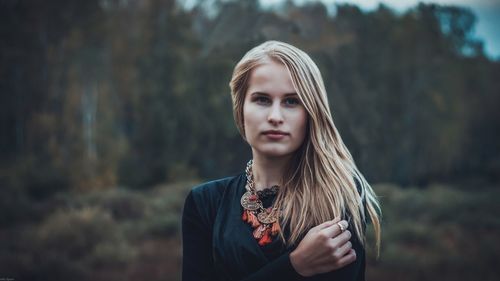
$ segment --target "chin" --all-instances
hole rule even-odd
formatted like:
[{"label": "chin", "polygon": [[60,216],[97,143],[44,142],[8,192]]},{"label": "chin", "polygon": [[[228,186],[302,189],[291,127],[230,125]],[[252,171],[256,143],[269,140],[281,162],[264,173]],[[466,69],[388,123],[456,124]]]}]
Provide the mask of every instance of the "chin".
[{"label": "chin", "polygon": [[274,145],[266,145],[264,146],[255,148],[256,151],[263,156],[270,157],[281,157],[288,156],[292,154],[297,150],[289,147],[278,146]]}]

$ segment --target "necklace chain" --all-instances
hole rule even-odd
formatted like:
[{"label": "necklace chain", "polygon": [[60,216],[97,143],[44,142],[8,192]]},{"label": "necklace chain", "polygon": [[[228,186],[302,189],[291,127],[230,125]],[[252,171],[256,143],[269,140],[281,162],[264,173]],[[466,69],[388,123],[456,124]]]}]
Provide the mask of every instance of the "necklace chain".
[{"label": "necklace chain", "polygon": [[246,187],[247,191],[249,191],[255,193],[255,189],[254,184],[252,167],[253,163],[253,160],[249,160],[249,161],[246,166],[245,173],[246,173],[247,183],[245,187]]},{"label": "necklace chain", "polygon": [[[245,171],[247,180],[246,189],[252,195],[258,196],[257,197],[257,202],[260,212],[265,211],[266,211],[260,199],[263,199],[260,197],[265,197],[265,195],[259,196],[258,191],[256,191],[255,184],[253,177],[253,172],[252,168],[253,164],[253,160],[252,159],[247,163]],[[277,192],[279,187],[278,185],[275,185],[271,187],[271,193],[273,193]],[[278,210],[278,207],[274,206],[271,212],[274,213]]]},{"label": "necklace chain", "polygon": [[[276,235],[280,231],[280,227],[278,221],[280,214],[279,208],[275,206],[274,207],[264,208],[263,204],[259,195],[255,188],[255,183],[253,179],[252,166],[253,162],[251,159],[247,164],[245,171],[247,180],[245,187],[247,191],[244,193],[241,199],[241,204],[244,210],[243,211],[242,220],[250,224],[254,228],[253,235],[255,239],[259,240],[258,244],[261,246],[268,244],[272,241],[272,237]],[[273,186],[272,189],[277,190],[278,186]]]}]

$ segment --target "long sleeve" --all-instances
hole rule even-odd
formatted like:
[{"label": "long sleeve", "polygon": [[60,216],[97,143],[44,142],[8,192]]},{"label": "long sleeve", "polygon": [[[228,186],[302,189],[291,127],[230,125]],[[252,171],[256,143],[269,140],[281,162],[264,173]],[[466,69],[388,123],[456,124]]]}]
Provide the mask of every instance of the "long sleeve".
[{"label": "long sleeve", "polygon": [[[217,276],[214,267],[212,252],[212,243],[211,226],[204,223],[198,211],[198,210],[191,191],[185,201],[182,219],[183,258],[182,273],[182,281],[190,281],[217,280]],[[273,279],[279,276],[285,280],[302,280],[303,278],[294,269],[290,261],[289,252],[286,252],[278,258],[269,263],[256,272],[244,278],[240,281],[252,281]]]},{"label": "long sleeve", "polygon": [[190,192],[185,201],[182,219],[182,236],[183,252],[182,275],[182,281],[202,281],[217,280],[216,277],[213,264],[212,249],[212,243],[211,226],[203,223],[194,200],[192,192]]},{"label": "long sleeve", "polygon": [[261,249],[257,249],[247,225],[242,223],[240,218],[241,208],[239,201],[244,187],[239,187],[244,181],[244,177],[240,177],[235,180],[228,179],[207,183],[195,188],[187,195],[184,206],[182,220],[182,232],[183,254],[182,281],[234,281],[285,280],[296,281],[300,280],[319,281],[323,280],[336,281],[343,281],[347,280],[356,281],[364,280],[365,254],[362,245],[353,237],[351,241],[357,254],[357,260],[344,268],[327,273],[306,278],[297,273],[290,262],[290,249],[265,261],[266,257],[261,254]]},{"label": "long sleeve", "polygon": [[296,281],[300,280],[309,281],[321,281],[325,280],[332,281],[365,281],[365,251],[363,247],[356,238],[352,238],[351,241],[357,254],[357,259],[352,263],[340,269],[332,271],[327,273],[319,274],[309,277],[303,277],[296,272],[291,263],[289,257],[290,251],[285,253],[262,268],[258,271],[248,276],[240,281],[250,281],[271,280],[275,279],[282,280],[289,280]]},{"label": "long sleeve", "polygon": [[307,278],[303,277],[296,272],[292,265],[290,261],[289,252],[287,252],[282,255],[265,266],[256,272],[239,281],[252,281],[271,280],[275,279],[282,280],[288,280],[292,281],[307,280]]}]

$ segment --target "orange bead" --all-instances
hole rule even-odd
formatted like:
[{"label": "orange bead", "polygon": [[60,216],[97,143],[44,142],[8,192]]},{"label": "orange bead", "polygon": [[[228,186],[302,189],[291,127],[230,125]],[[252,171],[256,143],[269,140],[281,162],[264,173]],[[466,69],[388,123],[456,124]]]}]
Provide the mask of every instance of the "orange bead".
[{"label": "orange bead", "polygon": [[267,228],[263,235],[260,239],[258,243],[261,246],[263,246],[272,242],[271,235],[270,237],[270,232],[269,228]]}]

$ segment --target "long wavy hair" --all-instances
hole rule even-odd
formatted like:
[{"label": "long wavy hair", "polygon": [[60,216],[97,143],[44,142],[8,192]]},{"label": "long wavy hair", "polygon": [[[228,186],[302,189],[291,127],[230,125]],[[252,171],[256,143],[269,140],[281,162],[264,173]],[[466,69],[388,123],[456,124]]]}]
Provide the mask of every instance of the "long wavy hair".
[{"label": "long wavy hair", "polygon": [[248,51],[235,67],[230,84],[234,118],[240,134],[246,141],[243,114],[243,109],[249,78],[253,69],[270,59],[283,64],[287,68],[297,94],[308,114],[308,122],[305,140],[296,152],[283,177],[281,187],[274,204],[282,208],[282,216],[279,223],[282,229],[286,226],[290,233],[288,240],[280,233],[281,240],[290,246],[300,241],[310,228],[339,216],[350,220],[350,226],[361,243],[365,244],[365,223],[368,214],[374,228],[377,252],[380,247],[380,205],[372,188],[358,169],[349,151],[345,145],[333,121],[323,80],[317,66],[307,54],[292,45],[277,41],[267,41]]}]

